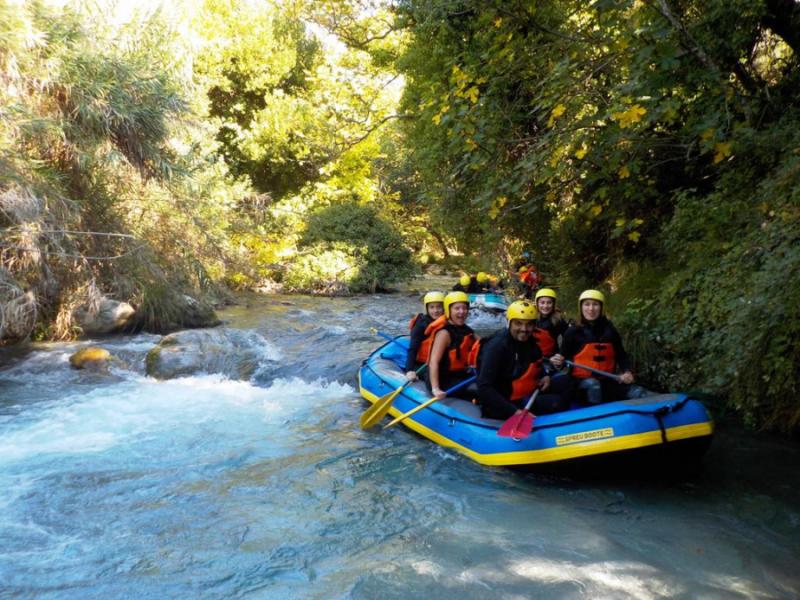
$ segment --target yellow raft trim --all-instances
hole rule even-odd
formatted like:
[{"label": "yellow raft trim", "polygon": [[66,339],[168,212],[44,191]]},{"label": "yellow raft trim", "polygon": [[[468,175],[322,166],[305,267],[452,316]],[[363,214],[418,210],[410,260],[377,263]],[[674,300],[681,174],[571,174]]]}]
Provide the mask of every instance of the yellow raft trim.
[{"label": "yellow raft trim", "polygon": [[[507,466],[539,464],[627,450],[663,444],[661,430],[596,440],[537,450],[487,454],[481,454],[463,446],[408,417],[402,424],[443,447],[451,448],[481,464],[491,466]],[[713,422],[704,422],[665,429],[668,442],[672,442],[713,435]],[[361,386],[359,377],[360,394],[372,404],[379,398]],[[388,413],[394,417],[402,415],[400,411],[393,406]]]}]

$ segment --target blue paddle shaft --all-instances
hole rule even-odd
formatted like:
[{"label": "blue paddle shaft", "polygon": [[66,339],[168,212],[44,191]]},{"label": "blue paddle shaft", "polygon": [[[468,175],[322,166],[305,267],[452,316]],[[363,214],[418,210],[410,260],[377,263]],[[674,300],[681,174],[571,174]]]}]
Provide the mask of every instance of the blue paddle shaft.
[{"label": "blue paddle shaft", "polygon": [[457,384],[444,392],[447,395],[467,385],[475,380],[476,376],[473,375],[467,379]]}]

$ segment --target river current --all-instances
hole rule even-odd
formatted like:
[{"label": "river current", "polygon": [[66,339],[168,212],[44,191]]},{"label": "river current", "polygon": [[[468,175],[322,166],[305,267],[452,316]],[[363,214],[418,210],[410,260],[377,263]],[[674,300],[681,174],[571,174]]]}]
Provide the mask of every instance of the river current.
[{"label": "river current", "polygon": [[[251,381],[238,381],[210,373],[159,382],[144,375],[144,356],[160,337],[146,334],[59,344],[40,344],[0,354],[0,598],[363,598],[506,598],[799,598],[800,588],[800,446],[722,425],[699,473],[682,479],[546,476],[480,466],[401,427],[364,432],[357,423],[367,405],[359,396],[355,376],[361,360],[382,341],[369,328],[395,334],[407,331],[408,317],[419,308],[419,296],[399,294],[335,299],[294,296],[252,297],[221,314],[227,326],[257,332],[262,359]],[[70,353],[89,344],[100,344],[121,359],[108,376],[74,370],[67,364]],[[485,330],[502,326],[503,320],[483,314],[472,325]]]}]

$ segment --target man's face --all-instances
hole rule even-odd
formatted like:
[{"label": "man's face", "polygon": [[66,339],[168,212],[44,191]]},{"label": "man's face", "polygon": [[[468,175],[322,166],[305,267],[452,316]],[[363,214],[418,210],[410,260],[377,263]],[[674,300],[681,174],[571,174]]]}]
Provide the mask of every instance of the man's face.
[{"label": "man's face", "polygon": [[509,324],[509,333],[514,340],[522,342],[527,341],[530,337],[534,328],[534,324],[532,320],[512,319]]}]

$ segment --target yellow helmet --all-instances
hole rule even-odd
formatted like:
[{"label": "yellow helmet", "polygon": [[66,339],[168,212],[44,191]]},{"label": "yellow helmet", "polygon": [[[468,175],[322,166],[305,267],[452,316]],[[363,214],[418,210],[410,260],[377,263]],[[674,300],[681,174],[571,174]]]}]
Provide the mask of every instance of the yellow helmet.
[{"label": "yellow helmet", "polygon": [[518,271],[519,275],[520,274],[527,272],[528,268],[527,266],[521,266]]},{"label": "yellow helmet", "polygon": [[541,288],[536,292],[534,300],[536,301],[541,297],[551,297],[554,301],[558,298],[554,289],[548,288]]},{"label": "yellow helmet", "polygon": [[459,280],[460,285],[465,286],[465,287],[469,285],[471,280],[470,276],[468,275],[462,275]]},{"label": "yellow helmet", "polygon": [[510,304],[507,309],[506,316],[509,323],[512,319],[529,320],[533,320],[538,317],[538,313],[534,304],[526,300],[519,300]]},{"label": "yellow helmet", "polygon": [[444,306],[444,310],[446,318],[450,319],[450,306],[455,303],[464,302],[469,306],[469,298],[467,294],[463,292],[459,291],[454,291],[448,293],[445,297],[443,302]]},{"label": "yellow helmet", "polygon": [[485,283],[488,279],[488,275],[484,272],[479,272],[476,277],[477,282],[480,283]]},{"label": "yellow helmet", "polygon": [[593,289],[589,289],[582,292],[579,298],[579,309],[582,302],[587,299],[592,299],[598,301],[604,305],[606,301],[605,297],[603,293],[597,290]]},{"label": "yellow helmet", "polygon": [[445,294],[443,292],[435,291],[431,291],[426,293],[423,299],[423,305],[425,309],[429,303],[436,302],[444,302],[445,298]]}]

